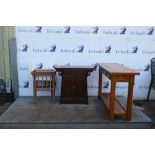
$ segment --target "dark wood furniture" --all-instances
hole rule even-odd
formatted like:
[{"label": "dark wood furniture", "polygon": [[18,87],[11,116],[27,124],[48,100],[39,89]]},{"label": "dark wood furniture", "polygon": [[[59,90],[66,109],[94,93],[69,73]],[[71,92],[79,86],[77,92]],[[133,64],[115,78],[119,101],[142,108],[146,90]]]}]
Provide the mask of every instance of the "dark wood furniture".
[{"label": "dark wood furniture", "polygon": [[61,104],[65,103],[82,104],[88,104],[88,99],[87,82],[87,78],[90,74],[90,72],[94,72],[93,71],[96,67],[96,65],[88,66],[72,66],[68,65],[64,66],[55,65],[54,67],[59,74],[61,77],[62,75],[61,89],[60,102]]},{"label": "dark wood furniture", "polygon": [[[99,77],[98,92],[98,96],[100,100],[104,103],[108,109],[109,118],[111,121],[114,120],[114,116],[120,115],[124,115],[126,116],[126,120],[129,121],[131,120],[132,106],[133,88],[135,75],[140,75],[140,73],[134,70],[128,68],[116,63],[98,63],[99,69]],[[123,107],[117,98],[115,98],[116,81],[117,82],[128,82],[128,92],[127,103],[127,107],[125,108]],[[102,93],[102,74],[106,75],[111,81],[111,92],[109,93]]]},{"label": "dark wood furniture", "polygon": [[152,58],[151,61],[151,79],[148,93],[147,98],[147,102],[149,99],[150,94],[152,87],[155,91],[155,58]]},{"label": "dark wood furniture", "polygon": [[12,92],[8,93],[0,93],[0,105],[2,103],[13,102],[14,100],[14,93]]},{"label": "dark wood furniture", "polygon": [[33,72],[31,73],[33,77],[33,103],[37,102],[36,101],[37,93],[37,91],[51,91],[52,102],[55,102],[55,79],[56,71],[54,70],[33,70],[35,71],[31,71]]}]

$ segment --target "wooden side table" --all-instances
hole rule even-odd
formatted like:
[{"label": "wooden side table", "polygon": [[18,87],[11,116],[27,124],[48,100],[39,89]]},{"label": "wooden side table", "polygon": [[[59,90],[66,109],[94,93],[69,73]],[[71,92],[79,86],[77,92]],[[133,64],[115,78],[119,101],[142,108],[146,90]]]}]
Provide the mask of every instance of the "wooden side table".
[{"label": "wooden side table", "polygon": [[[98,92],[98,96],[101,101],[105,103],[106,107],[108,108],[109,118],[111,121],[114,120],[114,116],[120,115],[124,115],[126,116],[126,120],[129,121],[131,120],[132,106],[133,88],[135,75],[140,75],[140,73],[135,70],[131,69],[128,68],[116,63],[100,63],[98,64],[99,68],[99,79]],[[128,91],[127,104],[127,108],[125,109],[121,104],[117,98],[115,98],[116,82],[128,82]],[[109,93],[102,93],[102,74],[106,75],[111,81],[111,92]]]},{"label": "wooden side table", "polygon": [[33,103],[37,102],[36,101],[37,93],[37,91],[51,91],[51,96],[53,104],[55,101],[55,79],[56,71],[54,70],[35,70],[31,72],[31,73],[33,77]]}]

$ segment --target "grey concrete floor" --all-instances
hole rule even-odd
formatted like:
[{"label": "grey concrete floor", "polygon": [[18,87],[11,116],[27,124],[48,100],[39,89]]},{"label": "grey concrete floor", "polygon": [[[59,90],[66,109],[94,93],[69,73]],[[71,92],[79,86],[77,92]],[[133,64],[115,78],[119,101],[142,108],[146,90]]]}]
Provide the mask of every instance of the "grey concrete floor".
[{"label": "grey concrete floor", "polygon": [[[124,129],[133,128],[151,128],[152,124],[151,119],[145,115],[139,107],[133,105],[132,115],[132,119],[130,122],[126,121],[123,117],[117,117],[114,122],[109,121],[108,116],[107,110],[104,105],[99,101],[97,97],[89,97],[89,105],[75,104],[59,104],[59,97],[56,98],[56,103],[52,104],[49,97],[38,97],[37,103],[35,104],[32,103],[32,97],[19,97],[0,117],[0,128],[83,128],[91,128],[95,129],[102,128],[126,128]],[[125,103],[126,99],[120,96],[120,99],[125,107]]]},{"label": "grey concrete floor", "polygon": [[147,116],[151,118],[152,122],[152,128],[155,129],[155,100],[151,100],[149,101],[143,100],[145,101],[135,101],[135,105],[139,106],[140,108],[141,106],[141,111],[143,111]]}]

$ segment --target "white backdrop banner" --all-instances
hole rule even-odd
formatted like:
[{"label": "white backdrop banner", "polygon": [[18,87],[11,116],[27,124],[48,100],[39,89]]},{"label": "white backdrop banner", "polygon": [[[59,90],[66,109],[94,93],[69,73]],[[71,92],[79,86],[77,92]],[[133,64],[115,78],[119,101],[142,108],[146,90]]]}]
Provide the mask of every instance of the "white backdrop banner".
[{"label": "white backdrop banner", "polygon": [[[140,76],[136,76],[135,80],[134,91],[134,99],[146,99],[151,78],[150,66],[150,62],[151,58],[155,57],[155,36],[154,27],[119,27],[115,26],[111,27],[102,27],[98,26],[92,27],[87,26],[83,27],[69,26],[53,26],[49,27],[36,26],[32,27],[16,27],[17,49],[18,79],[19,77],[19,96],[33,96],[33,83],[32,78],[30,72],[32,68],[45,69],[52,69],[54,64],[63,65],[70,63],[70,65],[91,65],[98,62],[99,63],[110,62],[122,64],[125,66],[138,70],[140,72]],[[98,90],[98,70],[91,74],[88,78],[88,94],[97,96]],[[117,83],[117,89],[116,94],[119,95],[127,96],[128,84],[126,83]],[[106,92],[110,91],[110,81],[104,76],[103,83],[103,90]],[[56,87],[56,95],[60,95],[61,78],[57,74],[56,79],[57,84]],[[150,98],[155,100],[155,91],[152,89]],[[46,92],[39,92],[39,95],[50,95],[50,93]]]}]

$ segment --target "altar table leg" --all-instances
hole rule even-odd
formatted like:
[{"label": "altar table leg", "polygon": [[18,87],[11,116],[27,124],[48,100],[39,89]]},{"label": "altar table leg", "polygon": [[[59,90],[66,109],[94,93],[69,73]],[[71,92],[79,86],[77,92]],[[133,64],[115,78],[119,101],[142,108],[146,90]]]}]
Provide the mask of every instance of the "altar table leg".
[{"label": "altar table leg", "polygon": [[102,92],[102,73],[100,67],[99,70],[99,77],[98,90],[98,99],[100,99],[100,96]]},{"label": "altar table leg", "polygon": [[112,80],[111,81],[111,87],[110,100],[109,113],[109,117],[112,122],[114,119],[114,114],[115,100],[115,96],[116,82]]},{"label": "altar table leg", "polygon": [[134,78],[135,77],[131,77],[129,81],[128,90],[127,106],[126,115],[126,120],[129,121],[131,120],[132,106],[132,102],[133,92]]}]

